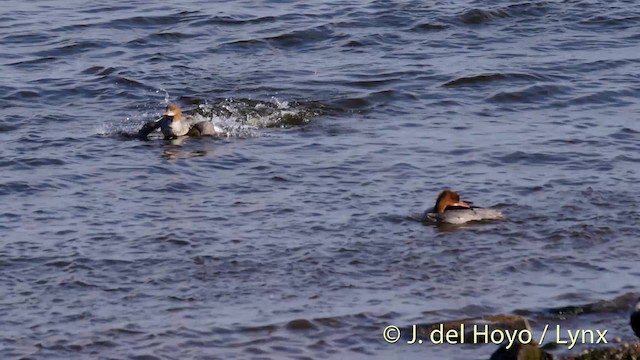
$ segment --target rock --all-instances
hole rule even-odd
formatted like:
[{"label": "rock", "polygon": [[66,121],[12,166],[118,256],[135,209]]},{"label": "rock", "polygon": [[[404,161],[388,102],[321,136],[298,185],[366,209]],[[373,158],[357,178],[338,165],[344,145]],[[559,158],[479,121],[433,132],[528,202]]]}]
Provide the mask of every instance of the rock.
[{"label": "rock", "polygon": [[631,314],[630,319],[630,324],[636,336],[640,338],[640,299],[635,305]]},{"label": "rock", "polygon": [[503,345],[491,355],[490,360],[553,360],[553,356],[533,344],[525,344],[515,343],[507,350],[507,345]]},{"label": "rock", "polygon": [[617,347],[601,349],[591,349],[577,356],[571,356],[563,358],[565,360],[640,360],[640,344],[626,344]]}]

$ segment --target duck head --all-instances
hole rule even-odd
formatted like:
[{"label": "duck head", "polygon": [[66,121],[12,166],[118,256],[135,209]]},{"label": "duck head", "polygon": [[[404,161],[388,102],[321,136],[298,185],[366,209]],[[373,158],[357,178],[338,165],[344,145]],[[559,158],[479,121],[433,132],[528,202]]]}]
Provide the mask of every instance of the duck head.
[{"label": "duck head", "polygon": [[167,117],[171,117],[174,122],[176,121],[180,121],[181,117],[181,110],[180,108],[177,104],[173,103],[169,103],[171,104],[168,104],[163,115],[163,116]]},{"label": "duck head", "polygon": [[446,209],[450,207],[465,208],[470,209],[471,205],[461,200],[458,193],[450,190],[446,190],[441,192],[437,199],[435,206],[435,212],[440,214],[444,213]]}]

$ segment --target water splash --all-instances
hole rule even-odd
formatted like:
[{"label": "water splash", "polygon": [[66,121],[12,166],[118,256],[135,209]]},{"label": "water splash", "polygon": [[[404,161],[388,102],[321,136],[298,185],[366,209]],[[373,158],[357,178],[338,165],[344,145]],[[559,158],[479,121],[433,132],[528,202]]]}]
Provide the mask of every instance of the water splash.
[{"label": "water splash", "polygon": [[[212,102],[204,101],[195,108],[187,108],[182,112],[187,116],[192,117],[192,122],[211,121],[217,126],[223,129],[226,137],[244,138],[262,136],[261,128],[281,128],[304,125],[310,122],[313,117],[320,115],[322,107],[316,104],[309,104],[279,100],[273,96],[269,102],[261,101],[229,98]],[[96,130],[97,135],[129,134],[131,138],[145,122],[156,120],[159,112],[146,111],[129,116],[122,122],[109,123],[101,124]],[[165,93],[165,103],[169,103],[169,93],[162,89]]]},{"label": "water splash", "polygon": [[162,88],[158,89],[160,90],[156,90],[156,93],[164,92],[165,96],[164,97],[164,103],[165,105],[169,104],[170,99],[170,95],[166,89]]},{"label": "water splash", "polygon": [[214,104],[210,105],[209,111],[220,118],[228,120],[233,120],[243,125],[258,128],[289,127],[307,124],[315,117],[321,113],[321,107],[317,105],[285,101],[272,97],[271,101],[267,102],[245,99],[224,99]]}]

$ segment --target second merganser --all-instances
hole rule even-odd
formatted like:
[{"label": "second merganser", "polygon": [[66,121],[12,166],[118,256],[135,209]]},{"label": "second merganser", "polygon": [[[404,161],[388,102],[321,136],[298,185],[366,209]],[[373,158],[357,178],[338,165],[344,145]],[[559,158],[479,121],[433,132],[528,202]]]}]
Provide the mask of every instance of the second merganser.
[{"label": "second merganser", "polygon": [[426,211],[421,218],[423,222],[443,223],[456,224],[461,224],[472,221],[495,220],[504,219],[504,215],[498,210],[473,207],[471,202],[460,200],[458,192],[446,190],[441,192],[436,201],[434,208]]},{"label": "second merganser", "polygon": [[145,139],[152,132],[159,128],[163,134],[165,139],[173,139],[184,136],[190,136],[194,137],[205,136],[217,136],[221,135],[225,132],[210,121],[205,120],[193,123],[193,119],[187,119],[182,116],[182,112],[179,106],[174,103],[168,104],[162,117],[156,121],[146,123],[138,132],[138,137]]}]

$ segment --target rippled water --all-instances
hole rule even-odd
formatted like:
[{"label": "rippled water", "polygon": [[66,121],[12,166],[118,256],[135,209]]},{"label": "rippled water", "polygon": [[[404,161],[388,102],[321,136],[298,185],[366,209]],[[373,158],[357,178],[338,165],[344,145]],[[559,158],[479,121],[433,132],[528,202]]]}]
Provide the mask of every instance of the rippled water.
[{"label": "rippled water", "polygon": [[[638,268],[640,128],[640,9],[632,1],[385,1],[308,3],[283,1],[210,2],[193,0],[169,4],[135,1],[106,4],[100,1],[4,1],[0,13],[0,109],[0,202],[0,357],[42,359],[381,358],[488,358],[496,346],[410,346],[383,342],[383,327],[527,311],[535,331],[558,318],[545,316],[547,309],[599,301],[637,291]],[[203,109],[230,132],[226,138],[141,141],[124,136],[160,114],[168,101],[176,101],[188,109]],[[428,208],[443,188],[454,188],[479,205],[497,207],[508,216],[508,221],[451,228],[428,226],[412,220],[412,215]],[[599,317],[578,319],[577,328],[607,327],[612,337],[633,340],[624,305]]]}]

